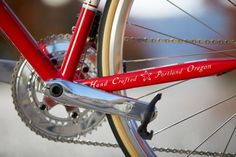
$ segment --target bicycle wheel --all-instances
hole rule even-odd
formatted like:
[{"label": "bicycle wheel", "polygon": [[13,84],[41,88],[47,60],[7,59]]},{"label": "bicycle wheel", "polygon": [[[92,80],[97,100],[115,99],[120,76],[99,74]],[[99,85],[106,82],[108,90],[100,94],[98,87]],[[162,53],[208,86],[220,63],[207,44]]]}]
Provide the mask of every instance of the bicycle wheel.
[{"label": "bicycle wheel", "polygon": [[[191,80],[187,80],[161,85],[157,85],[150,87],[120,92],[122,94],[126,93],[131,97],[148,101],[152,98],[154,93],[162,92],[164,97],[167,96],[157,107],[159,111],[157,118],[150,126],[155,132],[153,140],[151,142],[143,140],[138,134],[136,130],[139,123],[129,119],[123,118],[118,116],[108,115],[108,120],[115,136],[121,148],[126,156],[148,156],[165,155],[169,156],[172,153],[181,155],[218,156],[224,155],[235,156],[235,131],[235,113],[236,109],[234,103],[235,103],[236,91],[231,82],[236,82],[235,72],[230,72],[219,77],[213,77]],[[117,0],[107,1],[104,11],[100,29],[99,40],[99,49],[98,59],[100,76],[105,76],[123,72],[124,66],[128,71],[155,66],[171,64],[178,62],[184,62],[199,59],[223,57],[235,57],[232,53],[236,47],[234,41],[228,39],[235,37],[233,33],[229,37],[204,22],[205,19],[198,18],[193,14],[188,12],[178,5],[180,1],[173,2],[169,0],[164,2],[179,11],[187,17],[197,23],[198,27],[193,27],[192,32],[195,32],[200,27],[215,35],[206,35],[204,30],[196,35],[202,34],[205,38],[213,37],[217,39],[225,39],[227,40],[192,40],[193,36],[189,31],[190,25],[183,29],[188,38],[183,38],[172,34],[178,34],[179,28],[175,30],[170,34],[128,21],[131,8],[133,5],[133,1]],[[233,2],[225,0],[226,5],[220,2],[214,2],[214,5],[203,0],[201,3],[208,6],[219,7],[225,7],[231,10],[231,16],[234,8]],[[132,50],[138,51],[144,47],[149,50],[148,47],[155,42],[161,43],[154,47],[160,50],[151,57],[149,52],[132,54]],[[166,43],[173,43],[175,49],[179,50],[178,55],[170,55],[167,51],[163,57],[160,53]],[[127,37],[128,35],[146,34],[142,31],[147,31],[151,38]],[[167,37],[172,39],[162,39],[162,37]],[[143,46],[144,43],[148,43],[148,46]],[[189,50],[187,54],[182,52]],[[198,89],[201,85],[203,89]],[[193,3],[192,7],[197,5]],[[139,59],[143,56],[144,59]],[[153,5],[151,1],[149,4]],[[145,59],[145,55],[148,55]],[[144,94],[139,93],[144,92]]]}]

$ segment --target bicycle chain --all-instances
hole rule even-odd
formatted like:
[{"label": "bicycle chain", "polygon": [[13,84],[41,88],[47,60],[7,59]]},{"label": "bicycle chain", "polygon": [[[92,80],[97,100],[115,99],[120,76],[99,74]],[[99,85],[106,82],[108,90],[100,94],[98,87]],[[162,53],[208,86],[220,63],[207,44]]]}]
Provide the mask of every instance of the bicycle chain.
[{"label": "bicycle chain", "polygon": [[140,37],[126,36],[124,39],[124,41],[128,42],[131,41],[141,42],[148,43],[166,43],[181,44],[185,43],[196,44],[202,44],[206,45],[219,44],[236,44],[236,40],[222,40],[216,39],[208,40],[198,39],[200,40],[194,39],[180,39],[170,38],[166,39],[162,38],[154,38]]},{"label": "bicycle chain", "polygon": [[[164,148],[152,147],[153,151],[166,153],[181,154],[185,154],[187,155],[191,153],[192,155],[196,155],[218,157],[223,155],[225,157],[235,157],[236,155],[236,154],[227,153],[223,154],[221,152],[217,152],[201,151],[194,151],[181,149],[168,148]],[[85,140],[75,140],[77,141],[73,141],[73,143],[78,144],[90,146],[97,146],[111,148],[119,148],[119,145],[117,144],[105,142],[101,142]]]},{"label": "bicycle chain", "polygon": [[[154,43],[173,43],[175,44],[180,43],[184,43],[200,45],[205,44],[203,45],[216,44],[230,44],[234,45],[236,44],[236,40],[233,39],[229,40],[214,39],[210,40],[204,39],[206,40],[202,39],[197,40],[195,39],[184,39],[170,35],[147,27],[141,26],[137,24],[129,22],[127,22],[127,25],[139,28],[152,32],[156,34],[160,34],[171,38],[155,38],[139,37],[125,36],[124,39],[126,41],[135,41],[139,42]],[[224,38],[223,35],[222,37]]]}]

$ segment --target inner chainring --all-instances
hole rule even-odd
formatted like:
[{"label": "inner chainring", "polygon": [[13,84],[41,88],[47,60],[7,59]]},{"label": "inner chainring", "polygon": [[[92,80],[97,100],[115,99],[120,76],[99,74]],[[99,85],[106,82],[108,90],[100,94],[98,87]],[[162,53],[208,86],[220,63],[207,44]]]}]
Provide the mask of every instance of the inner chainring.
[{"label": "inner chainring", "polygon": [[[47,97],[43,96],[42,90],[43,82],[32,67],[26,60],[22,58],[17,64],[14,70],[12,82],[12,94],[15,106],[18,113],[22,120],[30,129],[38,134],[51,140],[65,142],[71,142],[76,140],[85,135],[93,130],[104,120],[105,114],[91,110],[86,109],[78,107],[70,107],[66,104],[60,104]],[[51,60],[57,68],[60,68],[65,53],[68,47],[71,35],[55,35],[40,41],[40,44],[43,44],[49,54]],[[97,77],[96,52],[95,48],[88,44],[85,50],[86,51],[83,56],[78,66],[76,76],[79,79],[84,78]]]}]

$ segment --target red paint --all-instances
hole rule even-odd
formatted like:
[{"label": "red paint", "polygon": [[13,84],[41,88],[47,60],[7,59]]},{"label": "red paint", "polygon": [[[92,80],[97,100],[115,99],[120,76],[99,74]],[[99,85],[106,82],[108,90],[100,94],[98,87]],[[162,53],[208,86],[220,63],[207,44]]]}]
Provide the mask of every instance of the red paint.
[{"label": "red paint", "polygon": [[186,63],[161,67],[157,67],[146,70],[142,70],[120,74],[99,78],[94,78],[87,80],[83,80],[77,81],[94,88],[101,89],[107,91],[114,91],[127,89],[144,86],[157,84],[170,82],[190,79],[215,75],[232,70],[236,68],[236,59],[214,59],[216,60],[201,61],[197,61],[189,63]]},{"label": "red paint", "polygon": [[42,52],[48,57],[50,57],[50,54],[46,48],[46,47],[45,43],[44,43],[40,41],[39,43],[38,41],[38,44]]},{"label": "red paint", "polygon": [[48,80],[50,79],[59,77],[58,71],[55,69],[53,65],[45,55],[41,51],[37,43],[31,35],[26,29],[20,21],[14,14],[5,1],[1,0],[0,1],[0,28],[2,32],[3,32],[22,54],[28,61],[31,65],[37,72],[43,80]]},{"label": "red paint", "polygon": [[84,2],[84,4],[92,7],[96,9],[97,7],[97,6],[90,4],[86,2]]},{"label": "red paint", "polygon": [[88,35],[95,15],[95,12],[88,9],[87,10],[85,6],[81,11],[80,14],[80,15],[76,24],[74,33],[72,37],[72,41],[71,41],[67,52],[61,68],[60,70],[62,77],[62,79],[72,81],[76,72],[78,63],[83,52],[87,38]]}]

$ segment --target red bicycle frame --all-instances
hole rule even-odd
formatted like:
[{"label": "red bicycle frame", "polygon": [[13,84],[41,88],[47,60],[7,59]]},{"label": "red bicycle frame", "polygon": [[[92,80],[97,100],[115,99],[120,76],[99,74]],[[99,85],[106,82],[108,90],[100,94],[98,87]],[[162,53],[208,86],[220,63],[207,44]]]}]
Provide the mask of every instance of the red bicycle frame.
[{"label": "red bicycle frame", "polygon": [[[77,66],[84,49],[87,37],[95,15],[99,1],[100,0],[85,1],[79,17],[67,52],[60,71],[56,69],[47,56],[47,51],[43,45],[39,46],[34,39],[15,15],[4,0],[0,0],[0,28],[27,60],[37,72],[41,78],[45,81],[58,78],[66,80],[73,81]],[[217,75],[232,70],[236,68],[236,59],[229,58],[231,59],[220,59],[200,61],[196,61],[189,63],[159,67],[142,70],[121,74],[106,77],[87,79],[89,80],[78,80],[77,82],[85,84],[89,86],[107,91],[113,91],[126,89],[156,84],[202,77],[213,75]]]},{"label": "red bicycle frame", "polygon": [[183,63],[183,64],[167,66],[151,68],[147,70],[141,70],[127,73],[119,74],[114,75],[101,78],[94,78],[87,80],[79,80],[78,82],[85,84],[92,87],[108,91],[114,91],[121,90],[138,87],[150,85],[170,82],[202,77],[213,75],[218,75],[236,68],[236,59],[216,59],[218,60],[195,61],[191,63]]}]

